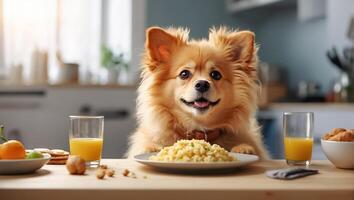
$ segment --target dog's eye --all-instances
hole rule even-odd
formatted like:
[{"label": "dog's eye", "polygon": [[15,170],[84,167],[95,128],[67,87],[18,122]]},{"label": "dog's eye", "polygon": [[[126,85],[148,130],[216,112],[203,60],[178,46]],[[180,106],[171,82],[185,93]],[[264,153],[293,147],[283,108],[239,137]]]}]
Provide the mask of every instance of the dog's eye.
[{"label": "dog's eye", "polygon": [[222,76],[220,72],[214,70],[214,72],[213,70],[210,74],[211,78],[213,78],[215,80],[220,80]]},{"label": "dog's eye", "polygon": [[185,70],[181,71],[181,73],[179,75],[180,78],[184,80],[185,79],[189,78],[191,74],[191,72],[187,70]]}]

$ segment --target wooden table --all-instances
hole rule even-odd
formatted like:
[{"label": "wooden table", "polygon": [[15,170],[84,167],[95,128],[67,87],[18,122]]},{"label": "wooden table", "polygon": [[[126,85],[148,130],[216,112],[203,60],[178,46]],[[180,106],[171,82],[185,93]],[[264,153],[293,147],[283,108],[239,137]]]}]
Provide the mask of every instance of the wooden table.
[{"label": "wooden table", "polygon": [[[102,162],[117,169],[115,178],[106,178],[103,180],[98,180],[95,176],[95,169],[91,169],[83,176],[78,176],[68,175],[65,166],[46,165],[40,170],[33,174],[23,175],[0,176],[0,197],[5,200],[20,199],[33,199],[37,200],[42,199],[50,200],[61,199],[77,199],[84,200],[93,199],[97,200],[102,199],[115,199],[119,200],[126,199],[130,200],[137,199],[162,199],[166,200],[181,199],[201,199],[205,200],[210,199],[216,200],[221,199],[281,199],[292,200],[317,199],[354,200],[354,170],[349,170],[337,169],[327,161],[314,161],[312,167],[320,170],[320,174],[289,181],[271,179],[265,176],[264,171],[271,169],[286,167],[284,161],[275,161],[259,162],[245,168],[236,170],[234,172],[221,174],[208,174],[196,175],[170,174],[156,171],[149,167],[144,166],[131,160],[118,159],[107,159]],[[135,173],[137,178],[124,177],[121,172],[126,168]]]}]

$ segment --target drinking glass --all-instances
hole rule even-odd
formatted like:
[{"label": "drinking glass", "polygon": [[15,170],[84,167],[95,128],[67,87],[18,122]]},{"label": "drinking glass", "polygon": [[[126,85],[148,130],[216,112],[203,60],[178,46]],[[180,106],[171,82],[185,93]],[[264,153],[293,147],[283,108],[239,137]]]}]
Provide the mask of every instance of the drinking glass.
[{"label": "drinking glass", "polygon": [[100,163],[103,146],[104,121],[104,116],[70,116],[70,126],[69,137],[70,155],[78,155],[86,161],[86,165],[91,166],[98,166]]},{"label": "drinking glass", "polygon": [[312,155],[313,138],[314,116],[313,112],[284,112],[283,115],[283,132],[284,138],[285,158],[288,165],[296,165],[309,166],[311,161]]}]

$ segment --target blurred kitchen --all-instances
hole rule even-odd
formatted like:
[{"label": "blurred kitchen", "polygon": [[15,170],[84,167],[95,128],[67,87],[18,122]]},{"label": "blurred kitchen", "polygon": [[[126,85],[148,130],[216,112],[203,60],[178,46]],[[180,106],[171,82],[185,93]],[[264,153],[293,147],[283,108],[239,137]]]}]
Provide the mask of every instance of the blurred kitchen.
[{"label": "blurred kitchen", "polygon": [[248,29],[255,32],[261,61],[259,72],[263,90],[260,99],[258,116],[267,146],[274,158],[283,158],[282,135],[282,111],[313,111],[315,115],[315,140],[314,160],[324,158],[318,142],[320,137],[334,127],[354,128],[354,0],[74,0],[0,0],[0,124],[4,124],[7,137],[22,140],[28,148],[38,147],[61,148],[68,149],[68,141],[69,115],[105,115],[105,134],[104,157],[121,157],[127,146],[127,137],[136,128],[135,109],[136,88],[139,83],[139,65],[145,37],[144,32],[146,27],[155,25],[162,26],[182,26],[191,28],[190,37],[195,38],[207,37],[208,29],[213,26],[226,25],[233,28]]}]

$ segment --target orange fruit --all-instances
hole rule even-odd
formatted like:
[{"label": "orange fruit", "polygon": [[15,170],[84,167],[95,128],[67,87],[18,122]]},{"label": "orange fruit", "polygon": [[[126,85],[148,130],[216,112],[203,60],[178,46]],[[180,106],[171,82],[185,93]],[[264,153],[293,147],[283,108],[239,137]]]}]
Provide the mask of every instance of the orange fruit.
[{"label": "orange fruit", "polygon": [[25,149],[24,145],[20,142],[16,140],[9,140],[1,145],[0,148],[0,158],[3,159],[24,159],[25,157]]}]

